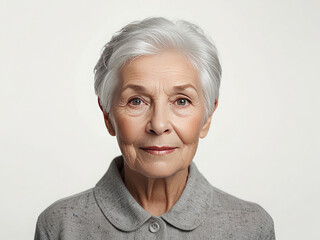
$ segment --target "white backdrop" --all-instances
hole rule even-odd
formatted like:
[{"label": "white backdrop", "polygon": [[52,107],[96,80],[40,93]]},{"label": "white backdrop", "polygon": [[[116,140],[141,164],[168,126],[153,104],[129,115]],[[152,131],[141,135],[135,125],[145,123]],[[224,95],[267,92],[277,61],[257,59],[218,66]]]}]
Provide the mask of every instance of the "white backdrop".
[{"label": "white backdrop", "polygon": [[115,32],[129,22],[151,16],[162,16],[172,19],[185,19],[197,24],[214,40],[219,51],[223,70],[219,104],[208,136],[201,141],[194,161],[200,170],[213,185],[240,198],[258,203],[266,209],[274,219],[277,239],[320,239],[319,225],[320,203],[319,148],[320,121],[319,106],[319,78],[320,6],[319,1],[305,0],[249,0],[173,1],[169,0],[127,1],[96,0],[32,1],[0,0],[0,29],[1,33],[0,56],[0,111],[0,170],[1,198],[0,239],[33,239],[37,217],[45,208],[55,201],[93,187],[106,171],[111,160],[120,153],[115,138],[108,136],[93,88],[93,69],[102,48]]}]

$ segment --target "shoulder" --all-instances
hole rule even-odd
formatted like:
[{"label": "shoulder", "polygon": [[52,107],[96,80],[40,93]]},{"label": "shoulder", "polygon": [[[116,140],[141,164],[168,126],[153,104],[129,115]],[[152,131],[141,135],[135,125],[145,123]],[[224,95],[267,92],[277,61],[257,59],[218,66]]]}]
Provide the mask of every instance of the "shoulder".
[{"label": "shoulder", "polygon": [[275,239],[274,234],[274,223],[272,218],[266,210],[258,204],[253,202],[243,200],[221,190],[212,186],[213,201],[212,204],[212,214],[219,214],[221,219],[224,219],[226,223],[230,224],[230,226],[248,232],[245,234],[255,234],[250,236],[259,239]]},{"label": "shoulder", "polygon": [[93,206],[95,203],[93,192],[93,188],[87,190],[82,192],[59,200],[53,203],[44,210],[39,216],[37,222],[35,239],[57,239],[58,235],[66,221],[70,221],[71,218],[77,217],[77,214],[85,209],[90,209],[90,206]]}]

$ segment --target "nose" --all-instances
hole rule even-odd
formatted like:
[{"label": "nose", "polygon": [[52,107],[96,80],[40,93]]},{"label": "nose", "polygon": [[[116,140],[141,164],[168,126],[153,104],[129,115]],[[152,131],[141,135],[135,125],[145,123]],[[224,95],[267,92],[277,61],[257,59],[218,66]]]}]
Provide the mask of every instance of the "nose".
[{"label": "nose", "polygon": [[173,130],[172,129],[169,119],[169,113],[168,108],[165,103],[156,103],[153,108],[150,112],[150,119],[146,127],[146,131],[149,133],[158,135],[162,135],[164,133],[169,133]]}]

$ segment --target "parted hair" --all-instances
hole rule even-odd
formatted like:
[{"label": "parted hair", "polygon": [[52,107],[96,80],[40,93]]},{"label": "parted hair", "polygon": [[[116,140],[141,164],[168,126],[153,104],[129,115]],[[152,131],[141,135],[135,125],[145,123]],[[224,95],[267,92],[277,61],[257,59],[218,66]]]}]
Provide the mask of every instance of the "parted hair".
[{"label": "parted hair", "polygon": [[113,95],[117,86],[119,76],[119,72],[126,62],[140,56],[158,54],[168,49],[181,50],[189,59],[192,64],[197,70],[198,74],[204,94],[206,106],[206,112],[205,119],[207,119],[214,109],[215,101],[219,96],[219,90],[222,71],[218,56],[217,50],[213,42],[209,37],[205,35],[202,29],[196,25],[183,20],[171,21],[162,17],[152,17],[139,21],[135,21],[127,25],[113,35],[110,41],[104,47],[101,55],[94,69],[95,76],[94,79],[95,94],[99,97],[101,106],[105,112],[109,113],[112,105]]}]

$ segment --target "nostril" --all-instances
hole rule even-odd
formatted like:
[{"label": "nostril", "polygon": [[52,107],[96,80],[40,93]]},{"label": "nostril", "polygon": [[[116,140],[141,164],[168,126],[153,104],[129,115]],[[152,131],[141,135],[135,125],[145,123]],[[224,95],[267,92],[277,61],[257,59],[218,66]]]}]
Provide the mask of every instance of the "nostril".
[{"label": "nostril", "polygon": [[169,131],[171,130],[167,129],[163,131],[158,131],[160,132],[153,130],[155,129],[149,129],[148,132],[154,134],[159,135],[167,132],[171,132]]}]

